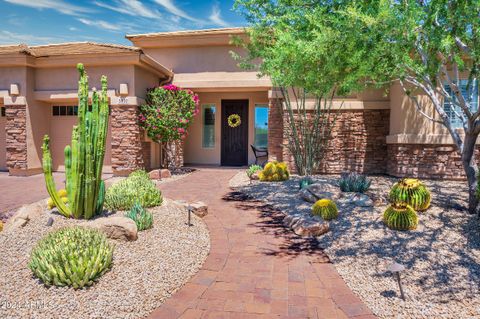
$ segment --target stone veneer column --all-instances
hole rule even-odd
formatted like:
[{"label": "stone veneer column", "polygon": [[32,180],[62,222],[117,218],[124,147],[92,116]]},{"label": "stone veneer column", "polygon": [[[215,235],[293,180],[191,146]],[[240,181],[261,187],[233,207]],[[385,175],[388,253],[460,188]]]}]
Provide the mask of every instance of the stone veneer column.
[{"label": "stone veneer column", "polygon": [[280,91],[268,91],[269,102],[268,125],[268,148],[269,156],[268,160],[271,161],[272,160],[283,161],[284,124],[283,105],[283,99]]},{"label": "stone veneer column", "polygon": [[111,105],[111,123],[112,145],[112,168],[114,176],[125,176],[137,169],[145,169],[143,131],[138,124],[138,109],[137,105]]},{"label": "stone veneer column", "polygon": [[26,175],[28,167],[27,162],[27,119],[26,104],[20,105],[13,104],[11,105],[5,104],[6,122],[5,128],[6,132],[6,163],[11,175]]}]

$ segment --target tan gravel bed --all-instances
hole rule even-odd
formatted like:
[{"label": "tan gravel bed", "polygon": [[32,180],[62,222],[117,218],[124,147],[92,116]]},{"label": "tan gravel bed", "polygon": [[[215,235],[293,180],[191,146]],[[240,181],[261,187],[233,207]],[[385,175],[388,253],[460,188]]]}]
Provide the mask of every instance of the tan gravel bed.
[{"label": "tan gravel bed", "polygon": [[138,240],[133,242],[125,242],[115,241],[114,263],[112,269],[108,272],[93,286],[87,289],[77,290],[70,288],[46,287],[33,277],[27,266],[30,253],[35,243],[49,231],[81,222],[82,221],[68,220],[58,215],[54,216],[55,221],[52,228],[46,226],[47,220],[52,214],[45,214],[31,221],[22,229],[15,232],[0,232],[0,318],[143,318],[149,314],[184,284],[198,271],[208,255],[210,247],[209,233],[205,224],[197,216],[192,216],[193,227],[186,226],[187,213],[167,199],[162,206],[150,210],[154,213],[154,225],[152,229],[140,232]]},{"label": "tan gravel bed", "polygon": [[[375,314],[382,318],[480,318],[480,230],[478,217],[466,213],[467,197],[466,182],[452,181],[426,180],[426,184],[432,192],[433,199],[431,208],[419,215],[419,224],[417,230],[406,232],[393,231],[387,228],[382,221],[383,212],[387,206],[365,208],[355,207],[344,208],[338,219],[330,223],[331,231],[318,239],[338,271],[352,290],[357,293]],[[255,182],[250,186],[243,177],[236,176],[232,184],[258,199],[264,199],[275,206],[291,214],[309,214],[310,206],[298,198],[298,176],[293,176],[291,180],[281,183],[265,183]],[[386,269],[394,261],[404,264],[407,269],[401,274],[407,300],[403,302],[399,297],[398,284]],[[396,179],[387,177],[373,177],[372,191],[386,195]],[[317,176],[313,178],[320,182],[335,183],[339,176]]]}]

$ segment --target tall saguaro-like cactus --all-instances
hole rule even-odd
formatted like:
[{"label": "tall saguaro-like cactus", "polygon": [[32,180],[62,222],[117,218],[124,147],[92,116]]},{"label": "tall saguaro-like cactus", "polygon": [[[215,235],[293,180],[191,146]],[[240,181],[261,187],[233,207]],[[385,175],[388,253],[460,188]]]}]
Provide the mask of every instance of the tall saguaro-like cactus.
[{"label": "tall saguaro-like cactus", "polygon": [[105,185],[101,178],[105,151],[106,137],[108,129],[108,120],[109,112],[107,92],[107,79],[103,75],[101,80],[102,88],[100,97],[95,90],[92,95],[92,104],[89,106],[89,97],[88,78],[85,72],[83,64],[78,64],[77,68],[80,74],[78,94],[78,125],[73,127],[71,145],[65,146],[65,161],[66,187],[68,198],[68,204],[63,202],[57,193],[52,173],[52,159],[49,144],[49,136],[45,135],[43,143],[43,168],[47,190],[60,213],[66,217],[89,219],[102,212],[105,192]]}]

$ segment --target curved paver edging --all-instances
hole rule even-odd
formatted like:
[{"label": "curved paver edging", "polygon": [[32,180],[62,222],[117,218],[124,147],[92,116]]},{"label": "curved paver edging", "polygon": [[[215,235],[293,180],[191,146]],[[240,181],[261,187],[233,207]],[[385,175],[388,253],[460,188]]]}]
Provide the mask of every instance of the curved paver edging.
[{"label": "curved paver edging", "polygon": [[267,205],[259,203],[224,201],[221,197],[229,191],[228,181],[239,170],[217,169],[202,169],[187,177],[160,187],[165,195],[171,198],[192,201],[203,200],[209,205],[209,215],[204,218],[210,232],[211,246],[210,254],[199,272],[182,288],[151,314],[149,318],[248,318],[252,317],[273,318],[281,317],[294,318],[376,318],[354,293],[350,290],[331,264],[324,262],[324,256],[311,240],[299,238],[286,229],[275,219],[278,214]]}]

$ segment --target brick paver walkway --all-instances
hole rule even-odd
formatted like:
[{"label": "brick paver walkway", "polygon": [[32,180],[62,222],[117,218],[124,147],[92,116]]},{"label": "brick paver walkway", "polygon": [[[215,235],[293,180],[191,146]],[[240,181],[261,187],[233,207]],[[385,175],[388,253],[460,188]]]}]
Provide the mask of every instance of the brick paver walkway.
[{"label": "brick paver walkway", "polygon": [[231,200],[234,194],[224,196],[232,191],[228,188],[228,180],[239,170],[227,169],[201,169],[186,178],[160,186],[165,197],[191,201],[202,200],[209,205],[209,215],[204,219],[209,228],[211,240],[211,251],[203,267],[191,280],[149,316],[157,319],[180,318],[357,318],[375,318],[358,297],[351,292],[322,251],[316,247],[316,241],[302,239],[282,227],[280,215],[269,206],[256,201],[239,201]]}]

